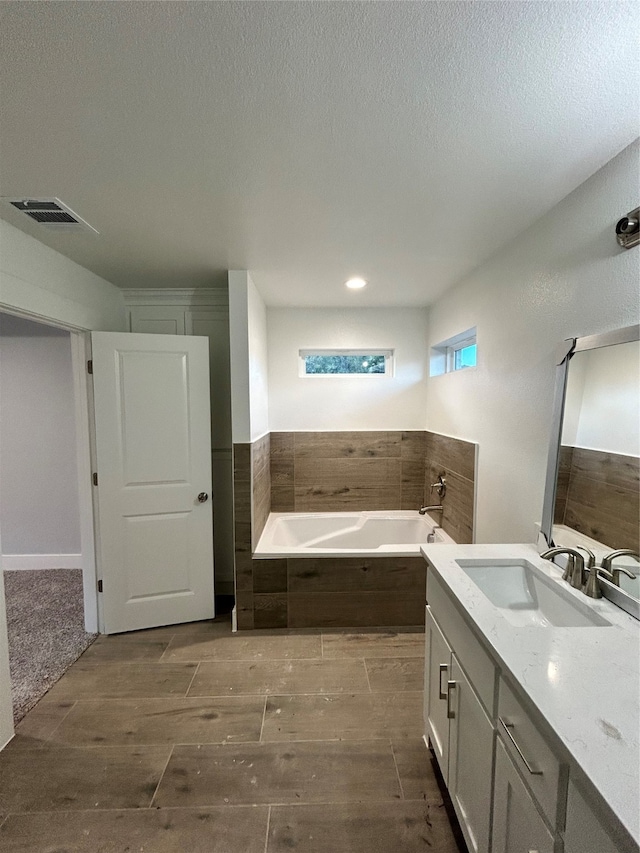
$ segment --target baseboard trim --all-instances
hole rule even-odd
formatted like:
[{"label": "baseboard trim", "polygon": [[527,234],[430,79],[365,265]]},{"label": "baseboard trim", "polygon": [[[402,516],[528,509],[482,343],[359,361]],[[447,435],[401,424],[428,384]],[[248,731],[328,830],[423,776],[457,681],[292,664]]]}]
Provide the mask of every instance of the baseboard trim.
[{"label": "baseboard trim", "polygon": [[20,570],[65,569],[82,569],[82,554],[4,554],[0,556],[0,565],[3,570]]}]

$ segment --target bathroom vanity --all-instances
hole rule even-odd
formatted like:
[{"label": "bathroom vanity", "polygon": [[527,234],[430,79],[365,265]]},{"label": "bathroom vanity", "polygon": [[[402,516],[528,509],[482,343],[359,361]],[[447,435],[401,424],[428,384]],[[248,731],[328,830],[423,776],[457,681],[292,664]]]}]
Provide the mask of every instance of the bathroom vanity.
[{"label": "bathroom vanity", "polygon": [[561,580],[561,569],[540,557],[534,545],[443,545],[422,547],[427,563],[425,738],[434,751],[470,851],[484,853],[637,853],[640,836],[640,674],[639,669],[640,623],[606,599],[591,600]]}]

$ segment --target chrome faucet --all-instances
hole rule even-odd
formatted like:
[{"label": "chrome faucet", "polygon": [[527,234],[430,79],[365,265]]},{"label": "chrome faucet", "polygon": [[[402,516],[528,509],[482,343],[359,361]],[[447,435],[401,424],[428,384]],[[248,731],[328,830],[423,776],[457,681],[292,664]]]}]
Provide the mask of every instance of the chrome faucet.
[{"label": "chrome faucet", "polygon": [[583,556],[575,549],[563,547],[554,547],[540,554],[541,559],[548,559],[553,563],[553,557],[560,554],[565,554],[568,558],[567,565],[562,576],[564,580],[568,581],[573,588],[582,589],[584,582],[585,566]]},{"label": "chrome faucet", "polygon": [[442,514],[445,508],[441,505],[436,505],[432,506],[425,506],[421,507],[418,511],[420,515],[425,515],[427,512],[438,511],[441,513],[441,522],[442,520]]},{"label": "chrome faucet", "polygon": [[635,579],[637,576],[625,567],[612,567],[613,562],[617,557],[624,556],[631,556],[640,562],[640,555],[631,549],[620,549],[612,552],[604,557],[602,561],[602,568],[610,572],[612,576],[612,583],[617,586],[620,586],[620,574],[624,574],[631,579]]}]

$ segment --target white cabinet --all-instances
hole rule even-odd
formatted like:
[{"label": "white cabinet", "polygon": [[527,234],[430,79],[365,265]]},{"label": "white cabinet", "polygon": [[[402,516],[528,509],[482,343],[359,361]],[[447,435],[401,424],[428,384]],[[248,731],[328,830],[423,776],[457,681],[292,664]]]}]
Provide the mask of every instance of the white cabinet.
[{"label": "white cabinet", "polygon": [[451,714],[449,741],[449,777],[448,788],[468,846],[471,853],[479,853],[489,850],[494,732],[493,726],[469,681],[464,674],[453,653],[449,686]]},{"label": "white cabinet", "polygon": [[426,666],[425,713],[426,733],[431,743],[447,786],[466,841],[471,853],[488,853],[491,810],[491,785],[493,754],[494,728],[477,695],[429,608],[427,606],[426,627]]},{"label": "white cabinet", "polygon": [[618,838],[614,839],[609,827],[605,828],[602,821],[595,813],[593,809],[578,790],[574,783],[570,780],[568,792],[566,826],[564,836],[564,853],[637,853],[638,847],[625,838]]},{"label": "white cabinet", "polygon": [[447,714],[447,686],[451,665],[451,650],[439,627],[431,615],[430,608],[426,608],[426,629],[425,638],[426,642],[425,659],[426,680],[424,717],[426,726],[426,735],[430,741],[445,782],[448,784],[449,738],[449,720]]},{"label": "white cabinet", "polygon": [[537,809],[533,799],[508,755],[499,737],[497,740],[494,793],[492,853],[554,853],[554,839]]},{"label": "white cabinet", "polygon": [[[427,577],[426,645],[424,709],[425,735],[436,757],[470,853],[640,853],[640,849],[591,784],[584,777],[539,706],[533,701],[528,683],[515,679],[496,652],[492,638],[482,633],[473,615],[473,599],[456,597],[444,578],[429,562]],[[548,651],[544,633],[536,631],[527,636],[531,644],[536,643],[541,660]]]}]

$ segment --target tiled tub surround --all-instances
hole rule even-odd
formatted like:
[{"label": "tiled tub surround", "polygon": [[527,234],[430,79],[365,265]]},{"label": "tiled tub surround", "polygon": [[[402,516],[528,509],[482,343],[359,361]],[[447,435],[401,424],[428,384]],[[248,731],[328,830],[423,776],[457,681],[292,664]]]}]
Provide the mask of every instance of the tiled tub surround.
[{"label": "tiled tub surround", "polygon": [[610,548],[633,548],[637,551],[640,545],[640,529],[638,522],[640,515],[640,460],[636,457],[569,446],[561,446],[554,523],[566,525],[593,539],[605,544]]},{"label": "tiled tub surround", "polygon": [[444,502],[443,529],[457,542],[471,543],[473,535],[476,444],[427,431],[371,432],[271,432],[271,510],[275,512],[298,512],[417,509],[426,502],[440,504],[437,494],[429,490],[441,473],[447,478],[447,492]]},{"label": "tiled tub surround", "polygon": [[236,597],[238,629],[293,627],[326,627],[414,625],[425,586],[418,557],[394,558],[324,558],[311,570],[309,559],[293,558],[259,560],[251,558],[270,512],[335,512],[351,510],[415,510],[426,502],[436,504],[441,501],[429,487],[441,473],[448,479],[442,526],[455,542],[472,542],[473,530],[475,466],[477,445],[426,431],[375,431],[367,432],[273,432],[250,444],[234,445]]}]

